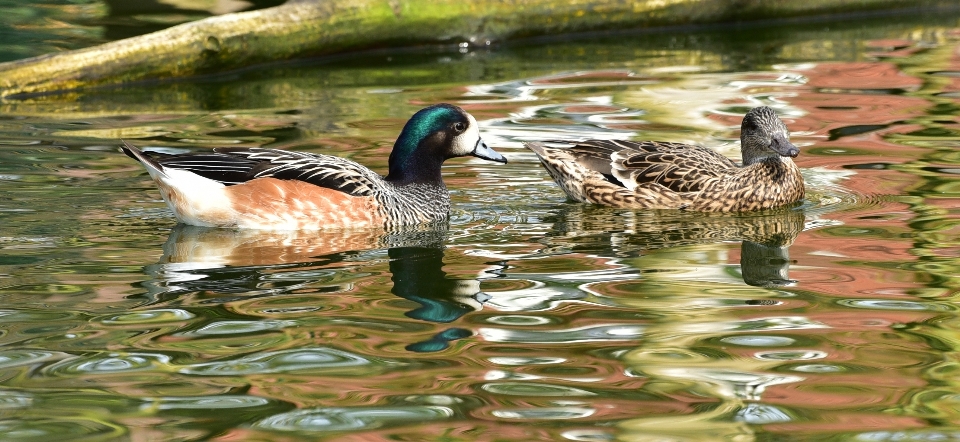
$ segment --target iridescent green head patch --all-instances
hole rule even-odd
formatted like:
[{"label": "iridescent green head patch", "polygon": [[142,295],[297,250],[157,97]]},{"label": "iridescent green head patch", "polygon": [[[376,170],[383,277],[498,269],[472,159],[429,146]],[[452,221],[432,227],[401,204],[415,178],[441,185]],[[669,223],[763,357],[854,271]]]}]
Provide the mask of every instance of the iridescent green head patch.
[{"label": "iridescent green head patch", "polygon": [[454,106],[447,104],[437,104],[423,109],[414,114],[406,124],[398,138],[391,153],[389,160],[390,169],[403,167],[409,157],[414,153],[421,142],[436,132],[442,130],[462,118],[461,112]]}]

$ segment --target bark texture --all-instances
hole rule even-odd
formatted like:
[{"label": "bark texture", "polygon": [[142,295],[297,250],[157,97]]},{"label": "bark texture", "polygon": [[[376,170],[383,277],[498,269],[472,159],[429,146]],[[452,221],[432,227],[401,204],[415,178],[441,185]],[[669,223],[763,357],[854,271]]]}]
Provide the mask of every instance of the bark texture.
[{"label": "bark texture", "polygon": [[142,80],[171,78],[229,70],[274,60],[338,53],[359,49],[427,44],[469,42],[482,45],[489,41],[575,32],[760,19],[923,6],[934,7],[952,4],[942,0],[813,0],[782,2],[762,0],[343,0],[293,1],[277,7],[249,12],[223,15],[176,26],[158,32],[88,48],[0,64],[0,97],[13,98],[19,95],[45,93]]}]

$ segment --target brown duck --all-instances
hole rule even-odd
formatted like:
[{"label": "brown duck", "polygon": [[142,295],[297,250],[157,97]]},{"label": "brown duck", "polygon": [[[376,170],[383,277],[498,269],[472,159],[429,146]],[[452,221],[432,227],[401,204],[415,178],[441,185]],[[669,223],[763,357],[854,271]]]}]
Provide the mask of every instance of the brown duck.
[{"label": "brown duck", "polygon": [[682,209],[707,212],[733,212],[758,210],[782,206],[802,200],[805,193],[803,180],[799,169],[791,159],[799,154],[799,149],[789,141],[787,128],[770,107],[757,107],[746,113],[741,126],[742,167],[709,148],[672,142],[592,140],[578,142],[572,147],[551,147],[535,142],[526,143],[527,147],[536,153],[551,176],[572,200],[614,207],[658,209]]}]

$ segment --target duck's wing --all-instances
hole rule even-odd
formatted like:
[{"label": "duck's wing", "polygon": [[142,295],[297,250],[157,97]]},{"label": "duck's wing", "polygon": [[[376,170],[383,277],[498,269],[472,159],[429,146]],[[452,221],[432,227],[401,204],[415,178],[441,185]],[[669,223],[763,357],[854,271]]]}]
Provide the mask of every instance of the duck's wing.
[{"label": "duck's wing", "polygon": [[543,163],[549,166],[548,170],[571,172],[570,168],[564,166],[571,165],[579,166],[583,172],[592,172],[599,173],[607,180],[622,186],[613,176],[613,166],[611,159],[614,154],[622,150],[631,148],[625,141],[607,140],[586,140],[578,142],[560,141],[532,142],[525,143],[526,147],[536,153]]},{"label": "duck's wing", "polygon": [[186,170],[226,185],[233,185],[242,183],[251,180],[250,172],[259,165],[259,162],[235,156],[212,153],[188,154],[169,154],[153,151],[141,151],[142,155],[152,159],[162,167]]},{"label": "duck's wing", "polygon": [[633,190],[655,184],[677,192],[697,192],[712,179],[727,175],[737,165],[716,151],[698,146],[670,142],[610,140],[585,140],[560,148],[545,148],[541,146],[532,147],[541,157],[554,155],[559,162],[572,160],[585,169],[602,175],[606,181]]},{"label": "duck's wing", "polygon": [[299,180],[321,187],[337,190],[355,196],[368,196],[372,195],[381,179],[379,175],[364,166],[350,160],[328,155],[260,148],[215,148],[213,153],[178,155],[161,155],[155,158],[162,166],[187,170],[207,178],[229,185],[240,184],[258,178],[270,177],[285,180]]},{"label": "duck's wing", "polygon": [[[731,160],[710,149],[678,143],[647,141],[617,141],[597,140],[578,143],[576,148],[582,151],[588,149],[605,155],[609,152],[608,162],[609,166],[601,164],[596,170],[614,178],[630,190],[654,184],[662,186],[674,192],[698,192],[713,179],[728,175],[732,169],[738,167]],[[584,166],[591,167],[596,160],[591,158]]]}]

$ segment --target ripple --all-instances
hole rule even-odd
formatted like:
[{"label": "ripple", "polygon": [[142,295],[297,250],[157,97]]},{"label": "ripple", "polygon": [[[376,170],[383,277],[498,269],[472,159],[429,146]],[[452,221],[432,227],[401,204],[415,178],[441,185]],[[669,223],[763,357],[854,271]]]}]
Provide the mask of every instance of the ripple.
[{"label": "ripple", "polygon": [[822,359],[827,357],[828,353],[822,351],[810,350],[793,350],[791,351],[774,351],[758,352],[754,354],[755,358],[762,360],[791,361],[809,360]]},{"label": "ripple", "polygon": [[[0,236],[0,243],[3,249],[26,249],[45,248],[58,247],[63,240],[61,237],[38,236]],[[4,206],[0,206],[0,212],[35,212],[35,209],[18,207],[14,208],[9,208]]]},{"label": "ripple", "polygon": [[9,350],[0,352],[0,369],[33,364],[60,358],[67,356],[65,353],[61,353],[41,350]]},{"label": "ripple", "polygon": [[673,380],[686,380],[700,383],[704,382],[722,387],[725,391],[724,395],[734,395],[739,398],[750,400],[760,400],[767,387],[783,384],[797,383],[806,379],[798,376],[765,373],[731,369],[691,368],[659,368],[654,367],[648,368],[644,367],[644,371],[648,371],[659,377],[673,378]]},{"label": "ripple", "polygon": [[556,357],[491,357],[487,359],[492,363],[496,364],[513,366],[530,365],[559,364],[566,361],[566,358]]},{"label": "ripple", "polygon": [[799,365],[792,368],[793,371],[803,372],[810,373],[835,373],[847,371],[844,367],[830,364],[806,364],[802,365]]},{"label": "ripple", "polygon": [[[330,305],[317,305],[315,296],[297,296],[286,295],[263,298],[257,298],[235,303],[233,307],[234,311],[253,316],[266,316],[295,315],[319,311],[323,310],[329,312],[340,311],[343,309],[333,303]],[[311,277],[305,280],[312,281],[318,280]]]},{"label": "ripple", "polygon": [[64,361],[48,366],[44,370],[47,374],[56,375],[98,374],[115,373],[123,373],[155,370],[160,371],[159,367],[170,366],[170,357],[162,354],[136,353],[103,353],[96,355]]},{"label": "ripple", "polygon": [[221,321],[212,323],[193,331],[177,334],[182,336],[193,335],[229,335],[258,332],[272,330],[278,330],[290,327],[294,327],[298,324],[294,321],[284,320],[261,320],[257,321]]},{"label": "ripple", "polygon": [[251,396],[231,395],[223,395],[221,396],[179,397],[167,397],[147,400],[143,408],[164,410],[181,409],[195,409],[199,410],[216,409],[233,409],[255,407],[271,404],[271,401],[265,398]]},{"label": "ripple", "polygon": [[606,441],[616,440],[616,437],[610,432],[597,429],[581,429],[579,430],[570,430],[562,433],[563,438],[567,440],[587,442]]},{"label": "ripple", "polygon": [[747,404],[735,414],[734,420],[744,422],[751,424],[765,424],[781,422],[789,422],[793,420],[789,415],[775,406],[762,404]]},{"label": "ripple", "polygon": [[486,318],[486,322],[502,325],[525,326],[544,325],[553,322],[550,318],[528,315],[501,315],[497,316],[493,316]]},{"label": "ripple", "polygon": [[257,314],[295,314],[315,312],[321,310],[321,307],[288,307],[284,308],[278,307],[276,308],[264,308],[257,310],[247,310]]},{"label": "ripple", "polygon": [[723,338],[721,341],[726,343],[744,346],[788,346],[793,344],[795,340],[787,337],[777,336],[751,335],[753,336],[736,336]]},{"label": "ripple", "polygon": [[439,394],[434,394],[430,395],[413,395],[404,397],[403,400],[412,404],[425,405],[452,406],[466,403],[468,401],[463,398],[455,396]]},{"label": "ripple", "polygon": [[631,324],[622,325],[604,325],[565,330],[534,331],[530,330],[511,330],[492,328],[482,328],[478,331],[482,337],[488,341],[495,342],[553,343],[563,343],[608,341],[631,340],[638,339],[642,334],[644,328],[640,326]]},{"label": "ripple", "polygon": [[828,326],[811,320],[809,318],[797,316],[787,316],[783,317],[773,317],[757,318],[748,320],[713,323],[692,324],[683,328],[689,332],[707,332],[719,330],[760,331],[797,330],[822,329],[829,328]]},{"label": "ripple", "polygon": [[878,431],[861,433],[856,435],[853,440],[871,442],[909,442],[920,441],[924,442],[935,441],[943,441],[960,440],[960,431],[949,430],[921,429],[915,430],[891,431]]},{"label": "ripple", "polygon": [[596,393],[576,388],[564,386],[538,383],[522,382],[523,383],[511,382],[504,382],[500,383],[492,383],[484,384],[481,388],[486,391],[496,394],[519,396],[590,396],[596,396]]},{"label": "ripple", "polygon": [[277,373],[306,370],[324,370],[363,366],[371,364],[371,360],[351,353],[331,348],[322,347],[310,349],[287,350],[247,356],[235,360],[196,364],[179,370],[182,373],[209,376],[232,376],[252,374]]},{"label": "ripple", "polygon": [[492,297],[486,304],[498,310],[506,312],[547,310],[554,308],[563,301],[567,302],[584,299],[587,295],[581,290],[563,287],[548,287],[542,286],[538,288],[507,292],[490,292]]},{"label": "ripple", "polygon": [[837,300],[838,304],[850,307],[867,309],[916,311],[920,310],[939,311],[954,311],[956,308],[937,303],[923,303],[911,301],[876,299]]},{"label": "ripple", "polygon": [[299,410],[272,416],[255,423],[253,426],[258,428],[283,431],[338,431],[380,428],[388,425],[418,423],[447,419],[454,416],[454,411],[450,408],[438,406],[411,406],[407,407],[382,407],[330,408]]},{"label": "ripple", "polygon": [[578,407],[546,407],[542,408],[516,409],[494,410],[491,412],[494,416],[506,419],[525,419],[540,420],[561,420],[585,418],[594,415],[596,410],[592,408]]},{"label": "ripple", "polygon": [[5,309],[0,311],[0,316],[4,323],[19,322],[50,322],[63,321],[69,319],[76,318],[78,314],[72,312],[62,311],[54,311],[18,310]]},{"label": "ripple", "polygon": [[149,324],[183,321],[193,319],[197,316],[183,309],[157,309],[153,310],[140,311],[110,316],[99,320],[100,322],[110,325],[126,325]]},{"label": "ripple", "polygon": [[862,168],[872,168],[874,165],[851,165],[839,170],[823,167],[815,167],[804,169],[802,173],[805,182],[808,188],[804,211],[807,216],[817,217],[834,212],[878,206],[886,203],[888,195],[864,193],[844,186],[840,183],[857,174],[855,170]]},{"label": "ripple", "polygon": [[99,420],[73,418],[75,419],[63,418],[58,419],[30,418],[19,417],[15,419],[0,421],[0,433],[4,440],[17,441],[36,441],[47,442],[53,440],[108,440],[118,438],[127,433],[122,429]]},{"label": "ripple", "polygon": [[13,391],[0,391],[0,409],[6,409],[25,408],[30,407],[33,403],[33,397],[29,394]]},{"label": "ripple", "polygon": [[25,335],[36,334],[41,335],[37,337],[23,342],[30,346],[45,347],[54,346],[63,350],[72,349],[81,349],[88,352],[90,344],[104,338],[107,334],[102,331],[75,332],[76,327],[69,325],[62,325],[58,326],[36,327],[22,330],[21,334]]},{"label": "ripple", "polygon": [[801,316],[774,316],[772,317],[751,319],[734,323],[736,330],[746,330],[757,331],[764,330],[768,331],[773,330],[805,330],[823,328],[830,328],[818,322],[813,321],[808,318]]}]

